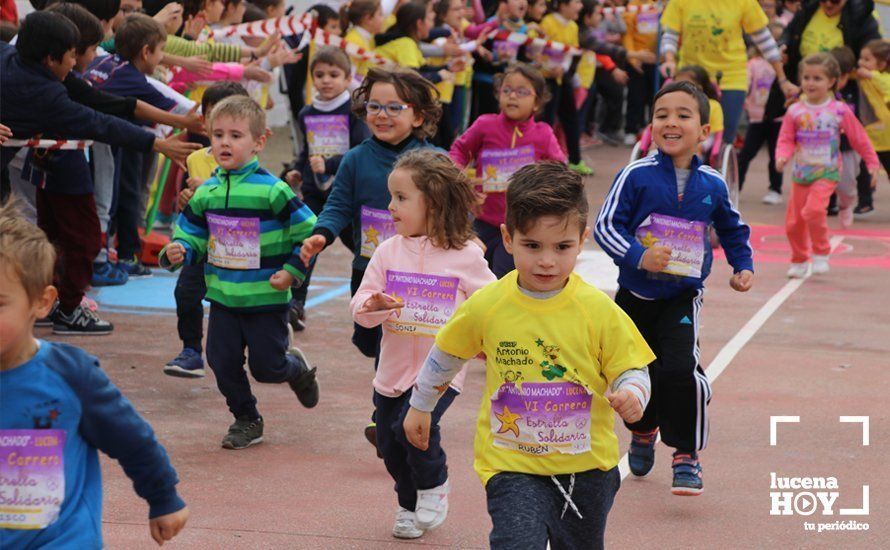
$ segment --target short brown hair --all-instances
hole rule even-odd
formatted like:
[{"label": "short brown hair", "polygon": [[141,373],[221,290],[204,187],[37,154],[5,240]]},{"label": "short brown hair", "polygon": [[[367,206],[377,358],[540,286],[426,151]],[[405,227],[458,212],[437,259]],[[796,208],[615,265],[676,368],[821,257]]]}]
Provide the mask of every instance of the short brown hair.
[{"label": "short brown hair", "polygon": [[831,90],[836,91],[838,80],[841,74],[840,65],[833,55],[827,52],[818,52],[807,56],[800,62],[799,71],[802,75],[805,66],[821,66],[829,78],[833,78],[835,82]]},{"label": "short brown hair", "polygon": [[321,46],[312,57],[309,66],[310,74],[318,63],[323,63],[337,67],[343,70],[346,75],[350,75],[351,71],[351,63],[349,57],[344,50],[333,46]]},{"label": "short brown hair", "polygon": [[435,135],[442,112],[442,107],[439,101],[439,93],[434,84],[412,69],[399,68],[388,70],[375,67],[369,70],[360,87],[355,90],[352,97],[354,114],[363,120],[367,115],[365,103],[368,101],[373,85],[377,83],[387,83],[393,85],[398,95],[404,102],[412,105],[415,113],[423,118],[423,122],[420,127],[414,128],[413,135],[419,139],[429,138]]},{"label": "short brown hair", "polygon": [[695,101],[698,107],[701,125],[709,124],[710,118],[710,106],[708,97],[702,89],[697,85],[689,81],[680,80],[671,82],[663,86],[655,95],[652,102],[652,108],[651,119],[654,120],[656,103],[662,97],[670,93],[681,92],[691,96]]},{"label": "short brown hair", "polygon": [[429,237],[437,246],[447,249],[461,249],[473,236],[470,214],[475,205],[476,199],[470,179],[446,154],[430,148],[422,148],[409,151],[399,157],[392,171],[400,169],[410,171],[412,180],[424,196],[426,202]]},{"label": "short brown hair", "polygon": [[839,68],[841,74],[846,74],[850,73],[856,69],[857,62],[855,54],[852,49],[847,46],[835,47],[829,52],[835,59],[838,62]]},{"label": "short brown hair", "polygon": [[23,217],[18,206],[19,200],[14,195],[0,206],[0,269],[10,270],[21,283],[31,303],[35,302],[42,294],[45,288],[52,284],[56,255],[54,248],[43,231]]},{"label": "short brown hair", "polygon": [[494,92],[496,96],[500,93],[500,89],[506,77],[512,74],[519,74],[530,82],[536,95],[536,101],[535,106],[537,111],[541,109],[552,99],[546,81],[538,69],[528,64],[519,62],[513,62],[503,72],[494,76]]},{"label": "short brown hair", "polygon": [[571,223],[571,217],[576,217],[582,234],[587,226],[588,205],[583,181],[580,175],[570,170],[565,164],[554,161],[546,161],[524,166],[515,172],[510,178],[506,196],[506,228],[511,235],[517,230],[524,233],[530,229],[539,218],[546,216],[554,216],[566,219],[566,223]]},{"label": "short brown hair", "polygon": [[132,61],[137,58],[145,45],[152,51],[161,43],[166,41],[167,33],[163,25],[154,19],[144,14],[137,13],[128,16],[115,33],[115,47],[117,52],[123,60]]},{"label": "short brown hair", "polygon": [[229,116],[237,120],[246,119],[252,136],[258,138],[266,133],[266,115],[262,108],[250,97],[238,95],[233,95],[224,99],[215,105],[210,113],[209,122],[211,130],[216,119],[223,116]]}]

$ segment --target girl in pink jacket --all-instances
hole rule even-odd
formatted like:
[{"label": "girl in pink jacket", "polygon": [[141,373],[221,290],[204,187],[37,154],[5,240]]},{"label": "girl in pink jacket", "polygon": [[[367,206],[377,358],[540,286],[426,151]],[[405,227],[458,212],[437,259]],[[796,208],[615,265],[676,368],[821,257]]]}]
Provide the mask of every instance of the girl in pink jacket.
[{"label": "girl in pink jacket", "polygon": [[862,158],[872,176],[873,186],[876,181],[879,165],[877,156],[862,125],[846,104],[833,98],[840,75],[839,63],[829,53],[821,52],[805,57],[800,65],[800,80],[805,99],[791,106],[784,117],[776,148],[776,168],[781,173],[790,158],[794,157],[792,194],[787,206],[785,227],[792,253],[791,264],[787,274],[791,278],[803,278],[809,275],[812,261],[812,274],[828,273],[830,248],[826,209],[831,196],[837,186],[842,162],[840,152],[841,132],[846,136],[851,146]]},{"label": "girl in pink jacket", "polygon": [[438,421],[460,390],[465,374],[463,370],[450,385],[439,389],[444,394],[433,414],[429,449],[423,452],[407,443],[402,426],[413,385],[439,329],[466,298],[483,286],[496,280],[488,268],[481,249],[473,240],[470,212],[475,200],[471,182],[445,154],[431,149],[415,149],[400,157],[388,179],[388,188],[392,197],[389,207],[397,234],[378,245],[350,306],[355,322],[369,328],[380,325],[384,327],[378,368],[374,379],[377,447],[395,484],[399,504],[392,533],[397,538],[417,538],[441,524],[447,515],[449,490],[445,454],[440,443]]},{"label": "girl in pink jacket", "polygon": [[499,101],[501,113],[481,115],[453,144],[450,151],[451,159],[463,168],[474,162],[479,183],[477,190],[484,193],[485,201],[474,223],[474,229],[486,246],[486,261],[499,279],[514,269],[512,256],[504,249],[499,226],[504,223],[506,208],[505,195],[508,178],[522,166],[544,160],[566,161],[565,153],[561,149],[550,125],[535,121],[533,117],[550,100],[546,82],[538,70],[526,64],[513,64],[495,79],[495,88]]}]

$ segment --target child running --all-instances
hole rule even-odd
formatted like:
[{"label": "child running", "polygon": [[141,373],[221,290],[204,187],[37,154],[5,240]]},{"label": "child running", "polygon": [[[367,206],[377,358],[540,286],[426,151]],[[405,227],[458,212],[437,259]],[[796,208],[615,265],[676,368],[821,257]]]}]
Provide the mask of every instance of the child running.
[{"label": "child running", "polygon": [[[306,266],[351,223],[354,248],[351,284],[352,295],[357,291],[370,259],[379,244],[396,233],[388,207],[391,197],[387,187],[387,179],[399,155],[413,149],[431,147],[427,139],[435,134],[441,111],[434,85],[412,70],[400,69],[390,71],[372,68],[353,96],[353,109],[357,117],[365,120],[373,135],[344,155],[332,185],[330,194],[310,237],[302,244],[301,257]],[[355,323],[352,343],[368,358],[378,358],[381,327],[370,329]],[[375,426],[373,422],[364,429],[367,439],[376,446]]]},{"label": "child running", "polygon": [[290,187],[260,167],[256,155],[264,148],[266,140],[266,115],[256,102],[247,97],[233,96],[222,100],[211,113],[209,123],[213,156],[219,166],[211,179],[199,187],[178,220],[172,242],[158,254],[161,266],[173,269],[184,263],[192,266],[205,258],[206,299],[211,303],[207,334],[207,359],[235,420],[222,442],[223,449],[242,449],[262,441],[264,424],[244,370],[245,346],[249,351],[249,368],[256,381],[266,383],[288,383],[304,407],[311,408],[319,402],[315,368],[311,368],[298,348],[289,348],[287,313],[291,284],[304,278],[305,267],[299,257],[299,243],[308,236],[315,221],[315,215],[297,199]]},{"label": "child running", "polygon": [[783,120],[776,151],[776,169],[782,172],[790,157],[794,157],[792,193],[786,211],[785,229],[791,248],[791,265],[787,273],[789,278],[804,278],[811,274],[828,274],[830,248],[826,209],[838,183],[842,159],[840,152],[841,131],[845,135],[851,146],[863,159],[874,184],[877,179],[879,161],[864,129],[847,105],[833,98],[840,75],[839,64],[830,53],[821,52],[807,56],[801,61],[800,70],[801,88],[806,97],[790,107]]},{"label": "child running", "polygon": [[565,162],[566,158],[551,128],[547,123],[534,121],[534,117],[551,98],[546,83],[540,72],[527,64],[510,65],[504,73],[496,77],[495,85],[500,105],[500,114],[482,114],[464,134],[459,137],[451,147],[450,156],[461,168],[473,162],[482,185],[477,190],[484,193],[485,199],[481,210],[474,223],[474,229],[486,246],[486,259],[491,269],[499,279],[515,268],[512,256],[505,250],[500,229],[505,220],[506,201],[505,194],[510,176],[523,166],[543,160],[554,160]]},{"label": "child running", "polygon": [[36,319],[47,316],[57,296],[56,289],[51,286],[56,253],[43,232],[27,222],[11,200],[0,209],[0,455],[4,490],[0,537],[4,548],[101,548],[102,485],[98,449],[121,463],[137,494],[148,502],[150,535],[158,545],[175,537],[185,525],[190,512],[176,490],[178,477],[163,447],[157,441],[150,425],[141,417],[99,366],[98,359],[73,346],[39,340],[31,336]]},{"label": "child running", "polygon": [[699,495],[703,488],[698,452],[707,447],[709,426],[706,406],[712,393],[699,359],[698,334],[704,282],[710,271],[713,255],[707,229],[712,224],[734,272],[729,285],[738,292],[750,290],[753,280],[752,250],[748,242],[750,231],[731,204],[726,183],[720,173],[700,161],[695,153],[708,135],[709,106],[707,96],[693,83],[682,81],[666,84],[653,100],[652,137],[658,149],[656,155],[633,162],[618,173],[596,221],[595,239],[619,267],[619,289],[614,300],[633,320],[659,359],[649,364],[653,392],[641,420],[624,422],[632,432],[629,459],[630,472],[637,476],[647,476],[654,464],[655,445],[659,429],[664,443],[674,448],[672,493],[678,495]]},{"label": "child running", "polygon": [[496,278],[487,268],[481,248],[472,241],[470,211],[476,202],[470,180],[447,156],[431,149],[417,149],[401,155],[387,182],[392,199],[389,205],[397,235],[381,243],[369,263],[360,287],[351,301],[351,311],[356,322],[366,327],[384,326],[379,364],[374,381],[378,447],[388,471],[394,480],[399,505],[392,533],[397,538],[414,539],[441,524],[447,516],[449,487],[445,453],[441,447],[438,421],[461,390],[465,372],[458,374],[444,393],[433,412],[430,447],[422,451],[407,443],[402,430],[402,423],[417,375],[438,331],[466,298]]},{"label": "child running", "polygon": [[548,539],[554,548],[603,548],[606,519],[620,483],[617,440],[613,427],[615,410],[626,421],[638,421],[650,393],[646,364],[655,358],[629,318],[604,294],[571,272],[590,230],[586,225],[588,205],[581,176],[570,171],[564,164],[549,161],[523,167],[513,175],[507,191],[506,226],[502,229],[506,247],[514,257],[517,270],[469,297],[441,329],[417,379],[404,424],[407,440],[419,449],[428,449],[434,439],[432,428],[437,403],[466,361],[483,351],[486,357],[486,383],[477,425],[474,466],[485,487],[493,527],[489,538],[491,549],[546,548]]}]

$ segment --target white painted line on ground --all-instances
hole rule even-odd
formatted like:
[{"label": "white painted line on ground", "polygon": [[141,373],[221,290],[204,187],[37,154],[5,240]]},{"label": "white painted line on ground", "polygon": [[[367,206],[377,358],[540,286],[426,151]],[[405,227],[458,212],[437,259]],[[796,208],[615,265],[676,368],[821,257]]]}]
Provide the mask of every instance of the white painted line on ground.
[{"label": "white painted line on ground", "polygon": [[[729,365],[735,357],[768,320],[795,291],[799,289],[806,279],[792,279],[787,282],[777,293],[773,295],[723,347],[705,371],[712,384]],[[619,463],[619,470],[623,481],[629,474],[628,456],[625,452]],[[831,238],[831,250],[833,253],[845,237],[837,235]],[[660,441],[660,433],[656,441],[656,443]]]}]

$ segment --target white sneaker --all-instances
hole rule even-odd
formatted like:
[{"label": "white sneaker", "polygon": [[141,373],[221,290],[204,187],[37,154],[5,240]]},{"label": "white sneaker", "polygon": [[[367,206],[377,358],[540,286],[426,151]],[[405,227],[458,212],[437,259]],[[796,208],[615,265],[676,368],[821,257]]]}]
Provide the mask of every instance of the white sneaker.
[{"label": "white sneaker", "polygon": [[629,133],[624,135],[624,145],[628,146],[632,146],[636,144],[637,138],[636,134],[632,133]]},{"label": "white sneaker", "polygon": [[772,205],[777,205],[783,202],[781,194],[775,191],[771,190],[762,198],[762,203]]},{"label": "white sneaker", "polygon": [[810,265],[808,261],[803,263],[792,263],[787,273],[787,277],[791,278],[800,279],[806,278],[809,274],[810,270]]},{"label": "white sneaker", "polygon": [[825,274],[829,272],[829,255],[814,255],[812,265],[812,274]]},{"label": "white sneaker", "polygon": [[447,517],[448,509],[448,495],[450,488],[447,479],[444,484],[431,489],[421,490],[417,491],[418,495],[416,509],[416,526],[424,530],[430,530],[435,528],[442,524]]},{"label": "white sneaker", "polygon": [[416,517],[415,512],[399,507],[397,511],[392,533],[394,537],[402,539],[415,539],[421,537],[425,532],[416,526]]}]

